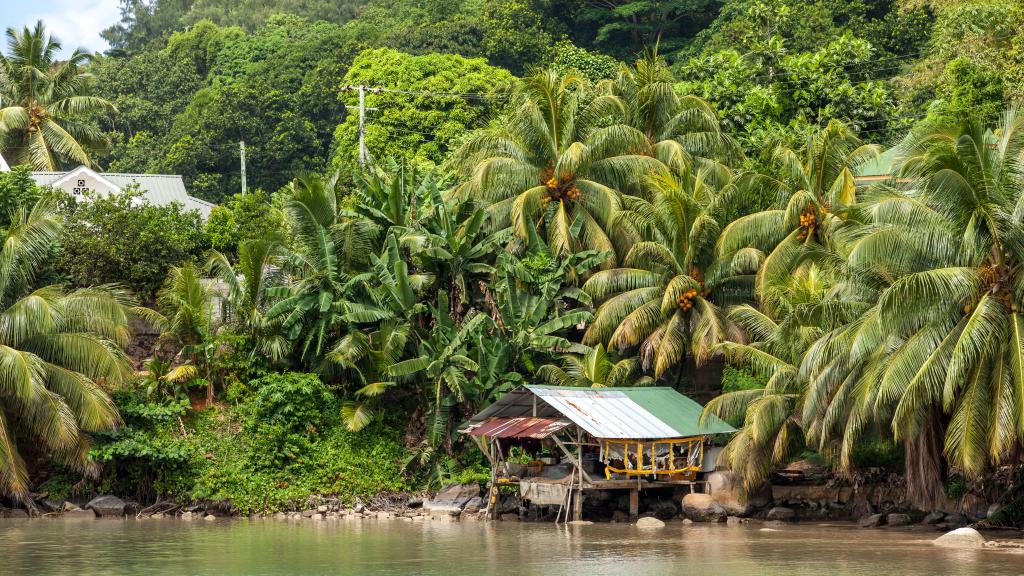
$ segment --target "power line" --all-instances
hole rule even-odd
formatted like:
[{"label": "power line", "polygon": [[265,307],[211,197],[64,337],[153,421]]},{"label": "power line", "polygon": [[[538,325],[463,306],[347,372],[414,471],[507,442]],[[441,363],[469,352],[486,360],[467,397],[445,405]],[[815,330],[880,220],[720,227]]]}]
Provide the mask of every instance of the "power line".
[{"label": "power line", "polygon": [[[829,69],[845,69],[857,67],[867,66],[888,61],[901,61],[913,59],[925,54],[926,52],[922,51],[917,53],[874,60],[867,60],[841,65],[830,66]],[[806,80],[794,79],[785,79],[786,74],[782,72],[774,74],[766,74],[748,78],[751,82],[756,83],[765,80],[772,84],[782,84],[786,85],[791,84],[806,83]],[[865,70],[862,74],[874,74],[887,71],[901,69],[905,65],[901,65]],[[873,78],[865,78],[861,81],[867,81]]]},{"label": "power line", "polygon": [[434,97],[454,97],[470,99],[493,100],[508,100],[509,96],[485,93],[475,93],[471,92],[467,93],[408,90],[380,88],[376,91],[381,92]]}]

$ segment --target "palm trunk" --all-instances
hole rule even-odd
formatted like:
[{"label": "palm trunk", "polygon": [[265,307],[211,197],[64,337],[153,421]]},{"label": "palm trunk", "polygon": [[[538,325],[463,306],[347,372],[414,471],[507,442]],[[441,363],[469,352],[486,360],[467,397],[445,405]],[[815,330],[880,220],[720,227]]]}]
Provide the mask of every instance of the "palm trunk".
[{"label": "palm trunk", "polygon": [[904,442],[905,456],[904,462],[908,502],[922,510],[934,510],[943,507],[947,501],[945,490],[946,468],[943,453],[943,443],[945,424],[941,414],[933,407],[930,411],[927,421],[920,433]]},{"label": "palm trunk", "polygon": [[212,375],[211,370],[209,364],[204,362],[205,366],[206,379],[208,384],[207,387],[207,394],[206,403],[207,407],[212,406],[214,399],[214,384]]}]

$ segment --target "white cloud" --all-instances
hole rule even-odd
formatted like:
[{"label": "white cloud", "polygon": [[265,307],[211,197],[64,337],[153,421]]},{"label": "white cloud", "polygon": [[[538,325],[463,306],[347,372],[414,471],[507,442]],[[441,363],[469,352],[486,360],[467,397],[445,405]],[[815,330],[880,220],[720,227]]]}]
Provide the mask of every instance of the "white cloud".
[{"label": "white cloud", "polygon": [[33,25],[38,20],[42,20],[48,32],[61,40],[65,55],[80,47],[90,51],[104,51],[110,47],[100,36],[101,31],[120,20],[119,0],[52,0],[39,11],[31,8],[24,10],[26,14],[24,25]]}]

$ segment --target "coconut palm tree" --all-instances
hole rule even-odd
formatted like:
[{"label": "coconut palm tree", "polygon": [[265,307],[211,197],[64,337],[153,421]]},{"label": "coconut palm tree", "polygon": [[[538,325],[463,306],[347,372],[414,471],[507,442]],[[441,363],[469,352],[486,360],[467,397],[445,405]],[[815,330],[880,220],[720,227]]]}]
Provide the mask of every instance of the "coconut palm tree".
[{"label": "coconut palm tree", "polygon": [[721,343],[720,349],[729,363],[746,368],[765,385],[761,388],[728,391],[709,401],[704,408],[704,415],[712,414],[739,424],[739,430],[730,440],[721,456],[730,469],[737,473],[747,490],[754,490],[765,481],[773,468],[785,464],[805,445],[802,415],[807,383],[800,373],[800,367],[805,354],[826,331],[827,326],[822,323],[832,317],[824,313],[832,283],[830,276],[811,263],[799,268],[788,280],[779,297],[773,298],[774,306],[758,308],[746,303],[729,308],[728,317],[743,332],[743,341]]},{"label": "coconut palm tree", "polygon": [[657,158],[678,173],[696,161],[701,162],[712,160],[735,166],[741,162],[744,155],[738,142],[729,135],[722,131],[718,116],[710,104],[698,97],[691,95],[680,96],[675,89],[676,81],[664,60],[653,50],[636,61],[633,67],[622,65],[615,79],[602,82],[600,87],[621,100],[625,106],[624,123],[642,132]]},{"label": "coconut palm tree", "polygon": [[579,355],[569,354],[560,356],[560,365],[550,364],[539,367],[538,376],[545,381],[557,386],[596,387],[613,387],[642,386],[652,384],[653,380],[649,377],[641,374],[639,359],[635,357],[616,359],[607,352],[603,344],[599,344],[585,353]]},{"label": "coconut palm tree", "polygon": [[57,58],[62,46],[56,38],[47,35],[40,20],[33,29],[7,29],[8,53],[0,56],[0,152],[13,164],[27,164],[38,170],[56,170],[67,164],[90,165],[89,151],[103,149],[107,144],[105,135],[89,120],[93,117],[114,112],[113,104],[104,99],[91,94],[91,75],[83,71],[83,65],[92,57],[77,49],[66,60],[58,62]]},{"label": "coconut palm tree", "polygon": [[894,438],[904,443],[909,487],[917,501],[927,504],[942,500],[943,456],[957,472],[976,478],[990,467],[1016,459],[1024,435],[1024,245],[1024,163],[1024,118],[1015,107],[1007,112],[995,134],[974,119],[952,128],[934,127],[912,134],[904,146],[899,177],[911,181],[908,187],[878,189],[860,210],[867,228],[852,246],[849,259],[851,278],[867,306],[855,321],[812,351],[806,370],[812,384],[806,412],[816,415],[817,439],[824,443],[843,435],[844,442],[854,442],[872,418],[890,425]]},{"label": "coconut palm tree", "polygon": [[522,239],[529,238],[531,224],[546,235],[548,245],[555,253],[566,254],[586,249],[608,251],[608,266],[615,263],[615,250],[608,228],[612,217],[621,205],[621,191],[631,189],[649,173],[665,169],[655,158],[649,141],[641,131],[623,123],[625,104],[619,97],[607,93],[591,97],[584,80],[574,75],[560,76],[552,71],[540,71],[523,79],[507,121],[475,133],[456,155],[455,161],[470,177],[454,191],[461,199],[482,201],[487,207],[492,223],[500,226],[511,225]]},{"label": "coconut palm tree", "polygon": [[757,279],[758,291],[763,292],[763,284],[794,269],[801,259],[815,254],[835,252],[844,237],[849,208],[857,201],[855,180],[856,168],[878,156],[878,146],[864,144],[850,129],[839,121],[833,120],[826,127],[808,133],[803,147],[799,150],[783,148],[775,152],[777,174],[770,176],[748,173],[737,176],[737,186],[747,192],[775,199],[769,209],[742,216],[729,223],[722,232],[718,249],[721,258],[727,260],[737,255],[746,261],[748,248],[753,248],[765,255]]},{"label": "coconut palm tree", "polygon": [[88,470],[89,433],[109,429],[119,421],[117,410],[100,385],[119,385],[130,373],[129,361],[120,349],[128,343],[130,304],[127,294],[113,287],[102,287],[65,291],[61,286],[32,287],[61,230],[52,200],[43,198],[31,211],[16,214],[11,225],[2,231],[3,241],[0,245],[0,427],[0,492],[25,500],[30,488],[28,467],[22,453],[27,450],[81,470]]},{"label": "coconut palm tree", "polygon": [[692,173],[687,169],[679,176],[668,174],[652,179],[653,200],[631,198],[617,224],[633,228],[642,240],[633,244],[620,267],[596,272],[582,287],[600,305],[583,338],[586,345],[607,344],[609,348],[620,352],[638,346],[645,370],[652,369],[656,379],[682,363],[689,349],[698,362],[706,361],[727,335],[729,325],[716,301],[726,302],[726,288],[743,293],[743,275],[724,275],[715,259],[714,246],[721,228],[718,218],[723,212],[734,189],[729,172],[707,169]]}]

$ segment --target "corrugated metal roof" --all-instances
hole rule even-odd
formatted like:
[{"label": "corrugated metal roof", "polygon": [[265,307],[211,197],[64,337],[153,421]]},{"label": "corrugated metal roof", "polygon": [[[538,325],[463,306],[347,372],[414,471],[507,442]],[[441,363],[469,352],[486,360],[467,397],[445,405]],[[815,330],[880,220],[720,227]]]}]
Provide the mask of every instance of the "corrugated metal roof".
[{"label": "corrugated metal roof", "polygon": [[571,420],[563,419],[540,418],[530,417],[520,417],[516,418],[494,418],[468,428],[466,432],[473,436],[488,436],[500,438],[527,438],[542,439],[572,424]]},{"label": "corrugated metal roof", "polygon": [[512,391],[472,418],[461,430],[466,433],[489,419],[531,417],[551,419],[566,418],[596,438],[620,439],[646,439],[675,438],[734,432],[734,428],[718,418],[711,415],[702,425],[699,418],[703,409],[700,404],[668,387],[602,388],[582,388],[547,386],[527,386]]},{"label": "corrugated metal roof", "polygon": [[[208,218],[212,209],[216,205],[188,195],[181,175],[145,174],[115,173],[95,173],[99,176],[122,189],[133,183],[137,183],[145,198],[154,205],[166,205],[177,202],[183,205],[186,210],[197,209],[204,220]],[[32,172],[33,179],[40,185],[50,185],[75,170],[67,172]]]}]

